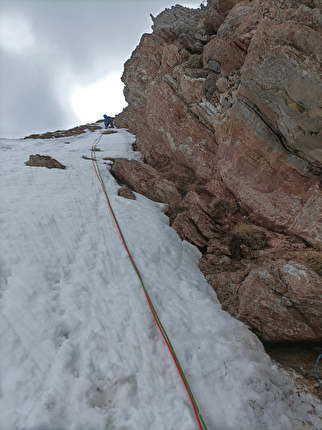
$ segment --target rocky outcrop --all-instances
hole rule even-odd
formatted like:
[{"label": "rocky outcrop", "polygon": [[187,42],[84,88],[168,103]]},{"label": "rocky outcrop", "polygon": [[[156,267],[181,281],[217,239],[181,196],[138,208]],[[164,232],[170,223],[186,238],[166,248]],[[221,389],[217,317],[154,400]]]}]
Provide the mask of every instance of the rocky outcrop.
[{"label": "rocky outcrop", "polygon": [[[24,139],[50,139],[55,138],[70,137],[75,135],[79,135],[87,132],[88,131],[93,132],[93,131],[101,129],[102,127],[96,124],[85,124],[87,125],[78,126],[71,129],[65,130],[58,130],[54,132],[49,132],[41,134],[34,134],[24,137]],[[97,123],[103,122],[103,120],[98,120]],[[65,142],[68,143],[70,142]]]},{"label": "rocky outcrop", "polygon": [[[262,339],[279,340],[322,339],[322,333],[304,308],[313,308],[317,319],[322,317],[317,305],[321,299],[322,275],[308,268],[308,252],[315,249],[318,260],[322,258],[322,47],[322,4],[320,0],[291,0],[287,2],[276,2],[272,0],[209,0],[207,5],[195,10],[178,6],[166,10],[153,20],[153,33],[143,35],[139,45],[125,65],[123,79],[128,107],[115,119],[116,126],[127,128],[136,135],[136,147],[143,154],[144,162],[113,166],[114,174],[133,189],[169,205],[170,222],[181,238],[197,245],[203,254],[200,266],[215,289],[225,309],[248,324]],[[296,295],[298,279],[304,282],[307,301]],[[305,275],[298,278],[282,271],[289,265]],[[270,319],[279,321],[277,330],[269,323]]]},{"label": "rocky outcrop", "polygon": [[322,335],[320,302],[322,298],[321,283],[321,277],[305,265],[291,260],[279,259],[263,259],[260,264],[250,261],[231,271],[220,272],[216,269],[224,264],[232,265],[227,256],[225,260],[222,256],[211,254],[201,263],[201,267],[208,272],[207,278],[209,283],[215,287],[218,297],[222,304],[224,309],[229,311],[235,317],[243,321],[257,334],[266,341],[296,340],[309,341],[321,339]]},{"label": "rocky outcrop", "polygon": [[[242,283],[238,291],[238,318],[244,321],[261,336],[268,340],[292,340],[296,339],[307,340],[322,338],[321,315],[320,304],[322,299],[321,284],[321,277],[304,266],[292,261],[277,260],[250,270],[247,277]],[[253,297],[251,303],[248,297]]]},{"label": "rocky outcrop", "polygon": [[164,180],[159,173],[149,166],[145,164],[143,165],[138,161],[133,160],[129,161],[125,159],[116,159],[111,168],[111,173],[118,178],[121,182],[126,182],[131,188],[153,200],[158,202],[162,202],[174,205],[182,199],[174,184],[170,181]]},{"label": "rocky outcrop", "polygon": [[49,156],[41,155],[37,154],[35,155],[30,155],[29,159],[26,163],[27,166],[41,167],[45,167],[49,169],[55,168],[62,169],[66,169],[66,166],[63,165],[55,159],[54,159]]}]

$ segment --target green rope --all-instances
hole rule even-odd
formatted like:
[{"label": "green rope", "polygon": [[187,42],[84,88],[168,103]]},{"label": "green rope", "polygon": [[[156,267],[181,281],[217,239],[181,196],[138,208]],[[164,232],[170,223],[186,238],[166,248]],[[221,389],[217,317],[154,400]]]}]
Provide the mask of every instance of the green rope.
[{"label": "green rope", "polygon": [[96,173],[100,181],[106,197],[110,209],[123,243],[130,258],[133,267],[139,279],[143,289],[152,312],[168,347],[174,360],[186,388],[189,394],[189,396],[193,404],[198,423],[201,430],[208,430],[199,410],[198,406],[182,367],[177,356],[175,352],[172,344],[165,330],[157,313],[150,297],[145,286],[141,275],[130,253],[113,209],[109,199],[105,185],[97,160],[95,152],[95,147],[102,137],[102,132],[99,138],[93,143],[92,150],[92,159],[95,170],[95,164],[97,171]]}]

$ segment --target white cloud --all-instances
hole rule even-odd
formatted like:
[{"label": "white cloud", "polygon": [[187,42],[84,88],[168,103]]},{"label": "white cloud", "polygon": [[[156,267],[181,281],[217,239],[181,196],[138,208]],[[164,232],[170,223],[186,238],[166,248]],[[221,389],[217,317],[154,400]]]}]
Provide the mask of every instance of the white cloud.
[{"label": "white cloud", "polygon": [[[123,85],[120,80],[124,65],[139,42],[142,34],[151,32],[151,22],[150,13],[156,16],[166,8],[171,8],[177,1],[169,0],[4,0],[0,0],[0,94],[0,137],[17,137],[75,126],[77,121],[84,123],[95,121],[105,113],[112,116],[120,112],[126,104],[123,95]],[[197,8],[201,2],[197,0],[186,0],[183,5]]]},{"label": "white cloud", "polygon": [[35,39],[33,32],[32,27],[28,21],[26,21],[24,17],[17,13],[13,12],[9,12],[1,14],[0,19],[0,43],[2,48],[7,52],[16,54],[21,55],[28,55],[33,52],[36,46]]},{"label": "white cloud", "polygon": [[101,80],[86,87],[76,86],[72,87],[70,100],[75,113],[81,122],[94,122],[103,116],[103,114],[114,116],[123,110],[126,104],[123,94],[123,88],[124,86],[120,79],[120,74],[110,74]]}]

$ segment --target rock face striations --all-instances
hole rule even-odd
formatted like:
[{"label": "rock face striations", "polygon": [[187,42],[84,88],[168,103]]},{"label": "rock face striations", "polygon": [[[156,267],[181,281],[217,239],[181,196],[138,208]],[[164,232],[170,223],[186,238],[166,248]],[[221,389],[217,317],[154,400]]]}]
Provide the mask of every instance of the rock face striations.
[{"label": "rock face striations", "polygon": [[140,43],[126,63],[122,79],[125,85],[124,91],[128,106],[115,120],[117,126],[127,128],[136,135],[136,147],[144,156],[143,163],[119,160],[112,167],[112,172],[122,183],[154,200],[168,203],[170,222],[182,238],[198,246],[203,255],[200,266],[222,303],[224,309],[247,324],[264,340],[322,340],[322,34],[322,0],[262,1],[208,0],[208,5],[195,10],[176,5],[153,19],[153,32],[142,36]]}]

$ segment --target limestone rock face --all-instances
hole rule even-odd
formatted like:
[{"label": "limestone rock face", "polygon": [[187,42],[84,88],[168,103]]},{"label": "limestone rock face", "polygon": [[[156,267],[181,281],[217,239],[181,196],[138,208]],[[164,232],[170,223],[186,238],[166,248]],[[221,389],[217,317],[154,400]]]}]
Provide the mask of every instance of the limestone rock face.
[{"label": "limestone rock face", "polygon": [[308,162],[320,172],[322,165],[322,149],[321,145],[322,135],[322,109],[321,105],[322,95],[321,67],[322,57],[322,34],[305,25],[293,21],[284,23],[272,23],[269,18],[265,18],[254,35],[242,73],[243,77],[239,95],[240,100],[244,102],[247,107],[256,111],[279,138],[281,142],[289,152]]},{"label": "limestone rock face", "polygon": [[[322,6],[321,0],[292,0],[285,2],[270,0],[208,0],[208,5],[196,10],[177,6],[167,9],[153,20],[153,32],[142,36],[140,43],[126,63],[122,79],[125,85],[124,91],[128,106],[116,119],[116,126],[127,128],[136,135],[136,147],[143,155],[144,163],[117,161],[112,169],[130,188],[169,205],[170,223],[182,238],[198,246],[204,255],[200,266],[217,292],[219,298],[230,313],[246,322],[264,339],[321,339],[322,334],[310,317],[311,307],[321,320],[322,312],[312,301],[300,300],[293,291],[299,279],[283,271],[287,264],[308,275],[302,277],[308,297],[319,294],[322,287],[321,275],[306,268],[304,254],[313,248],[322,255]],[[269,238],[267,248],[260,250],[250,248],[248,242],[240,244],[240,249],[232,253],[229,244],[235,227],[241,224],[260,228]],[[287,302],[276,300],[282,285],[287,285]],[[279,321],[278,330],[268,329],[270,318]],[[254,300],[246,300],[249,295],[261,297],[261,303],[271,303],[267,307]],[[261,277],[265,271],[275,282],[268,285]],[[265,314],[267,325],[260,317],[261,312]],[[286,329],[294,324],[294,330]],[[296,317],[298,311],[302,319]]]},{"label": "limestone rock face", "polygon": [[322,195],[317,176],[310,174],[306,163],[284,150],[278,138],[253,111],[244,106],[241,102],[237,101],[233,108],[227,112],[221,123],[216,127],[216,136],[218,136],[219,149],[217,153],[219,171],[225,183],[237,198],[249,207],[249,218],[258,223],[278,231],[287,232],[301,236],[314,246],[321,247],[322,243]]}]

